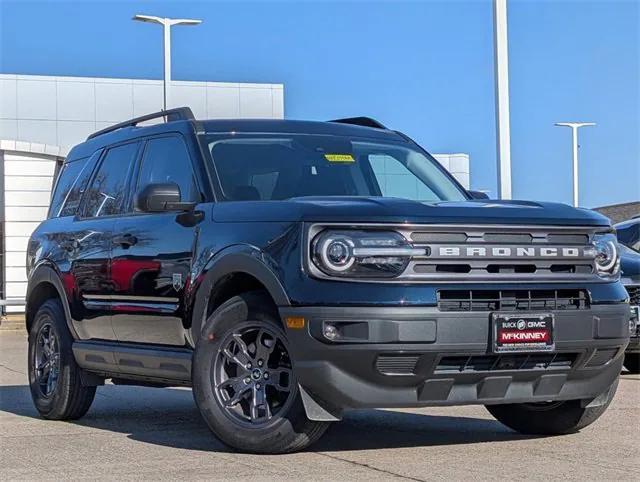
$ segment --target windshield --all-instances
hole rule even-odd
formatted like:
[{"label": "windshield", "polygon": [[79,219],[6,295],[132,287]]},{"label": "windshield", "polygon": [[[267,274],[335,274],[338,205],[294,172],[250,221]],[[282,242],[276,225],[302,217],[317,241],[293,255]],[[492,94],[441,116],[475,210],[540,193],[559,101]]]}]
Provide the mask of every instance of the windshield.
[{"label": "windshield", "polygon": [[454,201],[467,199],[464,192],[444,173],[433,158],[407,145],[335,136],[299,134],[245,135],[239,134],[219,135],[204,135],[204,140],[214,162],[226,200],[279,200],[307,196],[372,196],[397,197],[422,201]]}]

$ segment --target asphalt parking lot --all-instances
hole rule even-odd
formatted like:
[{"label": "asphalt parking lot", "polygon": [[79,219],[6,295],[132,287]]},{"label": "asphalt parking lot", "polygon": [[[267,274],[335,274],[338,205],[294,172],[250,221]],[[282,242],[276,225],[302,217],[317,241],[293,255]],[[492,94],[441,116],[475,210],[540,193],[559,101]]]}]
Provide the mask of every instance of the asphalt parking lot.
[{"label": "asphalt parking lot", "polygon": [[26,381],[26,335],[21,332],[3,331],[0,335],[0,480],[67,479],[155,479],[354,480],[408,479],[412,480],[559,479],[640,480],[640,376],[624,374],[617,395],[607,413],[597,422],[580,433],[561,437],[522,437],[492,419],[483,407],[465,407],[404,410],[371,410],[350,413],[343,422],[335,425],[320,442],[306,452],[281,456],[261,456],[233,453],[212,436],[201,420],[189,389],[156,389],[107,385],[98,389],[96,400],[86,417],[76,422],[53,422],[40,419],[32,405]]}]

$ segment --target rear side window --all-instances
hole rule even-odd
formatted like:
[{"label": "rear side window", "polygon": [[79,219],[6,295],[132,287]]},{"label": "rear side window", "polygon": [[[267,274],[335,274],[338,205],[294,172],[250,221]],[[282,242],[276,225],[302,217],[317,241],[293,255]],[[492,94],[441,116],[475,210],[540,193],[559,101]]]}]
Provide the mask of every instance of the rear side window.
[{"label": "rear side window", "polygon": [[103,150],[99,150],[90,157],[76,160],[65,163],[59,173],[55,189],[53,194],[49,212],[49,218],[71,216],[76,214],[80,199],[85,189],[94,167],[97,160]]},{"label": "rear side window", "polygon": [[173,136],[150,139],[147,143],[144,153],[138,180],[138,190],[151,183],[174,183],[179,186],[181,194],[181,201],[186,202],[199,201],[199,196],[194,177],[190,158],[184,141],[178,137]]},{"label": "rear side window", "polygon": [[108,150],[98,170],[84,196],[82,212],[82,217],[97,217],[114,215],[122,213],[127,191],[128,173],[138,151],[139,143],[135,142],[114,147]]}]

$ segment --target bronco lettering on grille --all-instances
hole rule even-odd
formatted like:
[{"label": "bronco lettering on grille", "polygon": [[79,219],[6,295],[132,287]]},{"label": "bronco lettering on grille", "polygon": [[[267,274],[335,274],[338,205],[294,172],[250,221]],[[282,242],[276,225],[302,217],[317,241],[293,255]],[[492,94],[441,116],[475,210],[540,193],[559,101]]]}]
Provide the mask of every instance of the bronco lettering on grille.
[{"label": "bronco lettering on grille", "polygon": [[[482,247],[468,247],[449,246],[445,247],[439,247],[438,252],[439,256],[444,257],[525,257],[530,257],[534,258],[539,257],[581,257],[580,248],[570,247],[494,247],[490,248]],[[588,257],[587,248],[582,248],[582,257]]]}]

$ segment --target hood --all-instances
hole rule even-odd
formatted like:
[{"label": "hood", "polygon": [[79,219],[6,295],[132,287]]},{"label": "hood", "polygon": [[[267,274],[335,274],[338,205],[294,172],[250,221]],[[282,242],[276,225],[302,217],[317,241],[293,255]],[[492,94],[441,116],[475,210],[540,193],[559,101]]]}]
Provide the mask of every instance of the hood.
[{"label": "hood", "polygon": [[289,222],[293,221],[366,223],[381,222],[387,223],[466,224],[506,224],[596,226],[610,227],[610,220],[597,212],[585,209],[577,209],[564,204],[543,202],[476,200],[449,202],[421,202],[398,198],[368,197],[305,197],[279,201],[235,201],[216,203],[213,209],[213,220],[220,222]]}]

